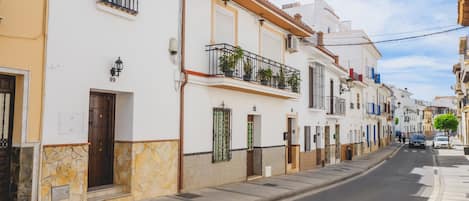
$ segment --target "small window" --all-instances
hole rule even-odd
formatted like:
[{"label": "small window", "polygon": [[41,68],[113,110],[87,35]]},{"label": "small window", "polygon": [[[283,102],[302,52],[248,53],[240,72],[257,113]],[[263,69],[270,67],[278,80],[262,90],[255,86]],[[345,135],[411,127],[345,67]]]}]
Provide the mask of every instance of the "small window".
[{"label": "small window", "polygon": [[309,126],[305,126],[305,152],[307,152],[311,151],[311,127]]},{"label": "small window", "polygon": [[100,0],[99,2],[103,3],[105,5],[118,9],[131,14],[135,16],[138,12],[139,3],[138,0],[124,0],[126,1],[118,0]]},{"label": "small window", "polygon": [[231,110],[223,108],[214,108],[213,113],[213,162],[225,161],[229,161],[231,158]]}]

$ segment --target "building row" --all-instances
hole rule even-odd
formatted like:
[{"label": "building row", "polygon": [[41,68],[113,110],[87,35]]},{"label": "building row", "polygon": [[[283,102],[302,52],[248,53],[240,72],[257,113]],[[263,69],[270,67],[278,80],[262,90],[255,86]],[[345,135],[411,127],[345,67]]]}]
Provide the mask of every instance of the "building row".
[{"label": "building row", "polygon": [[[39,200],[44,201],[67,200],[79,201],[103,198],[129,200],[142,200],[210,186],[302,171],[326,166],[378,150],[390,143],[394,130],[395,93],[391,87],[382,83],[377,63],[382,55],[363,30],[352,29],[351,22],[342,20],[324,0],[304,5],[297,3],[284,5],[282,9],[265,0],[203,0],[195,1],[109,0],[87,1],[55,0],[17,1],[0,1],[0,113],[2,125],[0,143],[0,200]],[[359,42],[364,45],[339,45]]]}]

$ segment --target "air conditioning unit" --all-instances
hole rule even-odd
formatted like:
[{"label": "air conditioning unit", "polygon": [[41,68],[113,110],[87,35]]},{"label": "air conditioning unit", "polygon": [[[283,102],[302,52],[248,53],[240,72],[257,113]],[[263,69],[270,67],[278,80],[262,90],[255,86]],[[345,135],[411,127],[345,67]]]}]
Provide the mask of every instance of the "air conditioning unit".
[{"label": "air conditioning unit", "polygon": [[287,51],[291,53],[296,52],[297,52],[299,48],[300,42],[298,38],[290,34],[289,33],[287,40]]}]

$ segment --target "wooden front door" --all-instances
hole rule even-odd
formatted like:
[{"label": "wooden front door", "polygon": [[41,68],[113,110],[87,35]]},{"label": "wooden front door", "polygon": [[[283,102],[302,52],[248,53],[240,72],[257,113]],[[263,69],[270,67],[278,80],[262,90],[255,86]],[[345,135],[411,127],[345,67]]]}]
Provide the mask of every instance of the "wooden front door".
[{"label": "wooden front door", "polygon": [[110,184],[114,183],[113,182],[114,140],[114,125],[115,103],[115,94],[97,93],[92,92],[90,95],[89,118],[89,143],[90,141],[89,154],[88,179],[88,187],[92,187]]},{"label": "wooden front door", "polygon": [[292,126],[293,120],[292,118],[288,118],[287,129],[287,159],[289,165],[290,163],[291,165],[293,156],[292,141],[292,136],[293,128]]},{"label": "wooden front door", "polygon": [[247,124],[247,150],[247,176],[253,176],[254,174],[254,129],[254,116],[252,115],[248,115]]},{"label": "wooden front door", "polygon": [[340,135],[340,126],[338,123],[335,127],[335,156],[336,160],[341,158],[340,155],[341,157],[341,152]]},{"label": "wooden front door", "polygon": [[330,160],[331,152],[330,154],[331,149],[330,140],[330,128],[331,127],[327,126],[325,128],[324,142],[325,140],[325,162],[326,164],[330,164]]},{"label": "wooden front door", "polygon": [[320,126],[316,126],[316,133],[314,137],[316,139],[314,140],[316,143],[316,165],[318,165],[318,166],[322,164],[322,156],[321,158],[322,153],[321,149],[318,147],[320,147],[321,139],[320,137],[322,132],[321,133],[321,128]]},{"label": "wooden front door", "polygon": [[11,197],[10,175],[10,171],[12,140],[14,105],[15,79],[15,77],[11,76],[0,75],[0,141],[0,201],[7,201],[12,200]]},{"label": "wooden front door", "polygon": [[378,129],[378,147],[380,148],[382,146],[381,139],[381,124],[378,120],[378,127],[377,125]]}]

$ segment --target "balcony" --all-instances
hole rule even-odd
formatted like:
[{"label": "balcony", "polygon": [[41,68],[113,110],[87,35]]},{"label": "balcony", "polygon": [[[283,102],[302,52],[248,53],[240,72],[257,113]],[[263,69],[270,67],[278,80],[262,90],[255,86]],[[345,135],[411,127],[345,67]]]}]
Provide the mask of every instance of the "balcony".
[{"label": "balcony", "polygon": [[454,89],[456,94],[459,95],[464,95],[464,94],[461,87],[461,83],[459,82],[458,81],[455,85],[455,89]]},{"label": "balcony", "polygon": [[206,45],[206,51],[208,52],[209,66],[210,86],[233,89],[284,98],[298,98],[300,90],[300,71],[296,69],[283,64],[231,45],[227,44]]},{"label": "balcony", "polygon": [[130,14],[135,15],[138,13],[139,4],[138,0],[99,0],[99,2],[110,7],[126,12]]},{"label": "balcony", "polygon": [[372,115],[381,115],[381,106],[377,104],[373,103],[368,103],[367,112],[367,114]]},{"label": "balcony", "polygon": [[326,102],[325,107],[327,115],[330,115],[341,116],[345,115],[346,109],[346,103],[345,99],[333,96],[328,96],[330,97],[326,97]]}]

